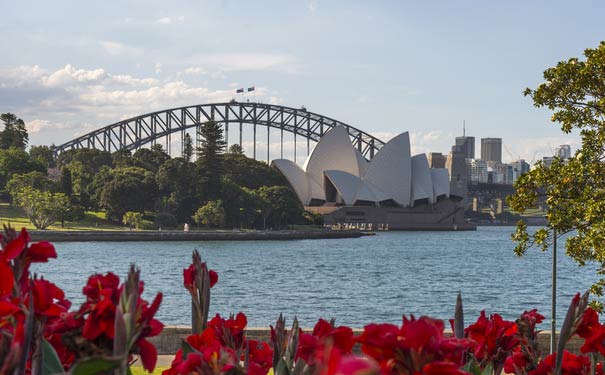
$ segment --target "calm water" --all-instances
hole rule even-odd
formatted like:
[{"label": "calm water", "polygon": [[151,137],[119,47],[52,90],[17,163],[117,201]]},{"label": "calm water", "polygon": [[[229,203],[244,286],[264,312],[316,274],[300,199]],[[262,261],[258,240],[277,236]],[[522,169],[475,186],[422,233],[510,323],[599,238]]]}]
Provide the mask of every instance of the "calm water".
[{"label": "calm water", "polygon": [[[522,259],[514,256],[509,236],[513,228],[503,227],[483,227],[474,232],[389,232],[359,239],[244,242],[218,242],[56,243],[59,258],[34,269],[64,289],[76,307],[82,302],[81,288],[91,273],[112,271],[124,278],[130,263],[134,262],[140,267],[145,286],[145,297],[150,301],[158,290],[166,294],[158,316],[165,324],[189,324],[190,304],[188,294],[182,286],[182,270],[191,263],[191,250],[198,248],[210,267],[219,273],[219,282],[212,290],[211,315],[243,311],[247,314],[250,326],[266,327],[274,322],[281,311],[290,321],[296,315],[304,326],[312,326],[318,318],[336,318],[338,323],[360,328],[371,321],[400,323],[402,314],[427,315],[444,319],[452,318],[457,291],[462,291],[467,324],[475,320],[481,310],[501,313],[506,319],[514,319],[525,309],[538,308],[548,319],[550,315],[551,271],[551,254],[534,250]],[[558,274],[559,326],[573,293],[586,289],[594,279],[594,267],[579,268],[560,251]]]}]

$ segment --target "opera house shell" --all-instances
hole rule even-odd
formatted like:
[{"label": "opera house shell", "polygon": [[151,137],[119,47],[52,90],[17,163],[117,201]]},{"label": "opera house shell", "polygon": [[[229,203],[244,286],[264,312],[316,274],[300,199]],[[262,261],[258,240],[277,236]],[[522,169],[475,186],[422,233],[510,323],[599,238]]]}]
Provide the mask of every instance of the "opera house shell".
[{"label": "opera house shell", "polygon": [[302,203],[308,210],[324,213],[324,222],[329,225],[339,225],[367,229],[379,228],[400,229],[466,229],[463,214],[463,209],[459,197],[450,197],[450,182],[448,170],[444,168],[430,168],[425,154],[411,156],[409,135],[407,131],[393,138],[381,148],[371,160],[367,161],[352,144],[345,126],[336,126],[323,136],[309,155],[302,168],[292,161],[285,159],[273,160],[271,165],[283,174]]}]

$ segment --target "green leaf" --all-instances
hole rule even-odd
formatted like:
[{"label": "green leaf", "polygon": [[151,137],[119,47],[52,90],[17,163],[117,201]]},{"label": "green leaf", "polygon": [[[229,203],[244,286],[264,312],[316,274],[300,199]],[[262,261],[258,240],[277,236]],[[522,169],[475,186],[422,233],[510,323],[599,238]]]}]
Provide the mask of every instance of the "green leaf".
[{"label": "green leaf", "polygon": [[493,365],[492,363],[488,363],[481,374],[482,375],[493,375],[494,372]]},{"label": "green leaf", "polygon": [[42,375],[63,374],[64,370],[60,360],[56,352],[50,343],[46,339],[42,338],[41,343],[42,343],[41,347],[43,355],[42,371]]},{"label": "green leaf", "polygon": [[110,358],[94,357],[85,359],[75,364],[70,371],[71,375],[95,375],[113,370],[119,367],[122,361],[118,358]]},{"label": "green leaf", "polygon": [[181,344],[181,348],[183,353],[183,358],[187,358],[186,357],[188,354],[196,351],[187,341],[183,340],[182,340]]}]

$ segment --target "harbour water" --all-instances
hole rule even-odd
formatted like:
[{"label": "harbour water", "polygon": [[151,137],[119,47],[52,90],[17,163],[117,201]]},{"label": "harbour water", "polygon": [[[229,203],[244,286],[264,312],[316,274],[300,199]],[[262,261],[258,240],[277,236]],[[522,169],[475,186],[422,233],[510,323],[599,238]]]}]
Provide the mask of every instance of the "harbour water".
[{"label": "harbour water", "polygon": [[[296,315],[303,326],[310,327],[320,318],[336,318],[337,323],[359,328],[371,322],[400,322],[402,314],[427,315],[443,319],[452,319],[457,291],[462,291],[466,324],[473,322],[482,310],[499,313],[512,321],[524,310],[536,308],[549,319],[551,291],[551,254],[533,250],[521,259],[513,255],[513,245],[509,238],[513,227],[481,227],[472,232],[385,232],[357,239],[229,242],[68,242],[56,244],[58,259],[36,266],[33,270],[64,289],[76,309],[83,300],[81,290],[88,276],[94,273],[114,272],[123,279],[131,262],[140,267],[145,286],[145,298],[151,300],[156,292],[163,291],[164,299],[158,315],[164,324],[190,324],[190,304],[187,292],[182,285],[182,270],[190,264],[192,250],[197,247],[208,265],[219,273],[219,282],[212,290],[210,314],[226,315],[242,311],[248,315],[249,326],[264,327],[274,323],[280,312],[290,321]],[[570,300],[576,292],[586,290],[596,278],[593,266],[579,267],[565,256],[561,245],[558,261],[558,317],[559,327]]]}]

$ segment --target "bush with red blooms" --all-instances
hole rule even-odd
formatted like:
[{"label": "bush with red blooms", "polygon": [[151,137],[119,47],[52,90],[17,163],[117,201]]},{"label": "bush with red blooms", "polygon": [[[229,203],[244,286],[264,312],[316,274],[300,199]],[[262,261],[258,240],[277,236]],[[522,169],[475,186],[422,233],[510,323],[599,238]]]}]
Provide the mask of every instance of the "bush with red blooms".
[{"label": "bush with red blooms", "polygon": [[45,262],[57,256],[54,246],[48,242],[32,243],[28,232],[24,229],[20,232],[5,227],[5,233],[0,238],[2,249],[0,253],[0,374],[56,374],[68,371],[75,374],[117,373],[126,374],[134,354],[138,354],[145,369],[153,371],[157,358],[157,350],[146,338],[158,335],[164,327],[154,316],[160,306],[162,295],[158,294],[151,304],[142,299],[143,282],[139,280],[139,271],[131,265],[127,281],[121,285],[117,276],[111,273],[91,276],[83,290],[86,300],[78,310],[70,312],[71,303],[66,299],[63,291],[53,283],[30,273],[30,264]]},{"label": "bush with red blooms", "polygon": [[[443,321],[426,317],[403,317],[402,324],[368,324],[357,338],[351,328],[320,319],[311,332],[303,332],[295,318],[289,331],[281,314],[271,332],[270,343],[259,342],[246,336],[247,317],[241,312],[226,319],[218,315],[208,321],[210,290],[218,281],[217,273],[209,269],[195,250],[192,264],[183,271],[183,281],[192,298],[192,334],[184,341],[170,368],[164,371],[164,375],[190,374],[203,375],[326,375],[492,375],[503,373],[525,375],[603,375],[602,364],[595,359],[605,357],[605,325],[600,324],[596,310],[587,307],[588,294],[575,296],[562,326],[556,353],[543,358],[538,348],[537,327],[545,318],[534,310],[526,311],[514,322],[505,320],[498,314],[488,315],[482,312],[476,322],[464,329],[461,300],[457,303],[453,336],[445,335]],[[159,334],[164,326],[154,317],[163,298],[160,292],[150,304],[141,298],[144,286],[137,269],[131,265],[126,282],[121,283],[113,273],[91,275],[82,291],[87,300],[75,311],[61,289],[46,279],[30,274],[30,265],[58,257],[53,245],[47,242],[31,243],[28,232],[6,228],[0,242],[0,374],[50,374],[67,372],[74,374],[128,374],[133,355],[138,354],[145,370],[154,371],[158,353],[148,339]],[[572,354],[563,349],[573,335],[585,339],[579,354]],[[361,354],[352,353],[355,346]]]}]

